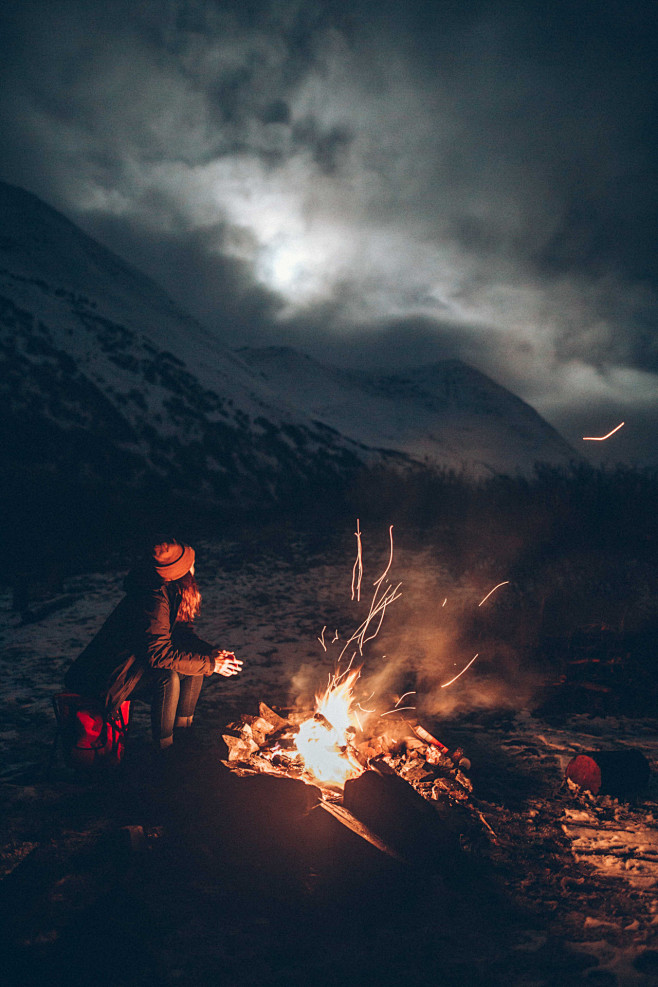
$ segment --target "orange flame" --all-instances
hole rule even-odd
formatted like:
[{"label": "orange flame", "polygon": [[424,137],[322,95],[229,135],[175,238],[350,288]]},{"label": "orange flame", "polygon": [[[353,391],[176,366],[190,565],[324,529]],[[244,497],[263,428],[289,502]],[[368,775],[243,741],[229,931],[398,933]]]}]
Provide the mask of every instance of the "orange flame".
[{"label": "orange flame", "polygon": [[324,693],[317,696],[315,715],[302,723],[296,741],[296,746],[303,759],[307,771],[321,783],[342,787],[347,779],[358,776],[364,770],[350,749],[350,737],[359,724],[352,710],[353,688],[360,673],[359,669],[350,671],[339,678],[333,677]]}]

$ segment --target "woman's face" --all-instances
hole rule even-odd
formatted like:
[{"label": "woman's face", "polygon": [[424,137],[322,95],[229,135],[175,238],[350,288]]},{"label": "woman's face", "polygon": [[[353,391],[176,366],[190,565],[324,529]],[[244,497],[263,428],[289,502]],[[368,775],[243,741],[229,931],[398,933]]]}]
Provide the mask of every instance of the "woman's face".
[{"label": "woman's face", "polygon": [[195,564],[193,563],[189,571],[190,574],[194,576],[195,572]]}]

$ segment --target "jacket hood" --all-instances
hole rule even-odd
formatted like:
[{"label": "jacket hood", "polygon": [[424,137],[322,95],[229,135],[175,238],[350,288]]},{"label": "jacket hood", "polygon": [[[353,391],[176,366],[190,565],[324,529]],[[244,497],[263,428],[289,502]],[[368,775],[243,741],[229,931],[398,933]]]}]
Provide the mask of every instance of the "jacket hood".
[{"label": "jacket hood", "polygon": [[129,571],[124,580],[124,591],[129,594],[159,587],[163,585],[165,581],[154,571],[153,566],[146,562],[142,562]]}]

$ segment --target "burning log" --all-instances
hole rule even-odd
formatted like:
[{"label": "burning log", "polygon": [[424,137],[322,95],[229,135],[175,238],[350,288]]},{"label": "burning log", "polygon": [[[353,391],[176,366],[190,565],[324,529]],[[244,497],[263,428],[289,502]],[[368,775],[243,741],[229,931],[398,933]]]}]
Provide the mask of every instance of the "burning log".
[{"label": "burning log", "polygon": [[431,745],[448,755],[449,749],[426,730],[425,728],[418,724],[414,724],[412,727],[413,731],[419,739],[427,744]]},{"label": "burning log", "polygon": [[264,703],[262,701],[259,705],[259,713],[261,718],[269,723],[275,731],[280,731],[286,729],[289,725],[288,720],[282,717]]},{"label": "burning log", "polygon": [[[320,791],[319,806],[352,831],[389,856],[445,873],[455,862],[464,838],[474,845],[481,840],[483,826],[496,838],[470,799],[472,785],[461,769],[467,761],[460,748],[453,752],[422,727],[398,716],[386,720],[386,733],[369,737],[349,726],[339,732],[323,711],[292,711],[288,719],[261,703],[258,717],[246,716],[230,727],[237,736],[224,735],[230,753],[225,765],[238,775],[268,774],[302,781]],[[337,760],[342,777],[337,781],[333,773],[325,776],[314,765],[324,766],[326,755],[334,771]]]},{"label": "burning log", "polygon": [[324,714],[318,711],[313,714],[313,720],[319,723],[329,731],[334,731],[335,728],[333,726],[329,721]]},{"label": "burning log", "polygon": [[403,858],[376,833],[353,815],[345,806],[330,802],[320,801],[317,807],[328,813],[342,824],[381,852],[395,860],[403,862]]},{"label": "burning log", "polygon": [[248,760],[252,754],[256,753],[259,749],[258,745],[253,739],[243,735],[236,737],[229,735],[224,735],[223,739],[227,745],[228,749],[228,763]]}]

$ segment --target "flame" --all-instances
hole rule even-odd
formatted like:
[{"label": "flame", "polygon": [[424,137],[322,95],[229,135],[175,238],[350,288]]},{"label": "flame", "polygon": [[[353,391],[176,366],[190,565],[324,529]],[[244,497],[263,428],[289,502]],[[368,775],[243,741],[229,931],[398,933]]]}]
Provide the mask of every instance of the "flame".
[{"label": "flame", "polygon": [[296,746],[304,761],[306,770],[321,783],[342,787],[347,779],[358,776],[364,770],[351,750],[351,738],[358,726],[358,721],[352,710],[354,684],[361,673],[358,669],[349,671],[339,677],[333,676],[325,692],[316,697],[316,709],[314,715],[300,725]]}]

